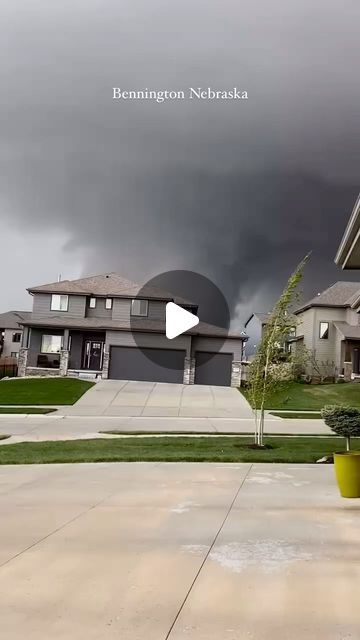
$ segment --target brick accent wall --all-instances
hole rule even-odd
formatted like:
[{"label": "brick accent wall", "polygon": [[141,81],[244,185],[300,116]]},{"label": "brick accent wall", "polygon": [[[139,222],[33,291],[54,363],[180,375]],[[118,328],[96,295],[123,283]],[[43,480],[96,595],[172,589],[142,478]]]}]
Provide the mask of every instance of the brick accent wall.
[{"label": "brick accent wall", "polygon": [[49,377],[55,377],[60,376],[60,369],[50,368],[49,368],[28,367],[27,366],[25,375],[28,376]]},{"label": "brick accent wall", "polygon": [[22,347],[21,347],[19,351],[18,362],[18,377],[23,377],[26,375],[26,371],[28,356],[28,348]]},{"label": "brick accent wall", "polygon": [[66,376],[68,371],[69,354],[69,350],[62,350],[60,353],[60,366],[59,370],[60,372],[60,376]]},{"label": "brick accent wall", "polygon": [[110,355],[109,346],[105,344],[104,348],[103,357],[102,376],[101,374],[102,379],[108,379],[109,369],[109,365]]}]

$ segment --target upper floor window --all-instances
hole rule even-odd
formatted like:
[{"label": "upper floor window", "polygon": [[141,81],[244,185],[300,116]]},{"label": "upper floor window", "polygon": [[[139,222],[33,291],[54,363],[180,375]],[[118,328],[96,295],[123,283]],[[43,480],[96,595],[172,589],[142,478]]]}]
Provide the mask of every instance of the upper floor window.
[{"label": "upper floor window", "polygon": [[328,339],[329,337],[329,322],[320,322],[319,335],[320,339]]},{"label": "upper floor window", "polygon": [[14,332],[12,335],[12,342],[19,343],[21,340],[22,335],[21,332]]},{"label": "upper floor window", "polygon": [[62,311],[68,311],[68,295],[63,295],[53,294],[51,297],[51,310]]},{"label": "upper floor window", "polygon": [[94,308],[96,308],[96,299],[95,297],[91,297],[89,301],[89,307],[93,309]]},{"label": "upper floor window", "polygon": [[113,309],[112,308],[113,301],[112,298],[106,298],[105,303],[105,308],[109,310]]},{"label": "upper floor window", "polygon": [[148,300],[137,299],[133,299],[131,302],[131,315],[134,316],[139,316],[146,317],[148,314]]},{"label": "upper floor window", "polygon": [[294,326],[289,328],[289,338],[293,338],[296,337],[296,326],[295,328]]}]

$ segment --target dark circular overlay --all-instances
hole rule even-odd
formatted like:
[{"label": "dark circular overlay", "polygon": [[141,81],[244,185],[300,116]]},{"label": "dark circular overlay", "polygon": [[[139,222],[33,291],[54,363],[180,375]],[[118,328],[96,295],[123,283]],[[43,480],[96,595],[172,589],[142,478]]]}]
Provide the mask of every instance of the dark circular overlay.
[{"label": "dark circular overlay", "polygon": [[[202,351],[202,363],[209,361],[214,355],[220,351],[227,337],[230,325],[230,313],[228,305],[224,296],[218,287],[206,277],[196,272],[184,270],[174,270],[161,273],[152,278],[143,285],[136,296],[136,300],[148,300],[147,304],[133,304],[130,324],[133,338],[137,346],[145,356],[157,365],[169,369],[183,369],[183,363],[180,358],[170,358],[164,353],[164,349],[175,350],[183,350],[182,335],[177,338],[171,340],[165,337],[165,303],[171,301],[198,316],[200,323],[188,332],[193,335],[210,340],[210,345],[204,341],[198,343],[199,351]],[[155,337],[161,332],[163,340],[159,341]],[[154,332],[154,340],[149,335],[149,331]],[[148,334],[145,339],[144,333]],[[194,346],[196,350],[196,341]]]}]

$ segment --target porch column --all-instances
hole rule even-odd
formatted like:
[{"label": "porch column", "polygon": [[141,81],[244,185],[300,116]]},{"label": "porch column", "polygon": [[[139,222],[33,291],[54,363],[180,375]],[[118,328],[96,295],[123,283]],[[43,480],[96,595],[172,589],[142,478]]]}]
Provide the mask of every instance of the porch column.
[{"label": "porch column", "polygon": [[68,351],[69,349],[69,329],[64,329],[63,336],[63,341],[62,348],[64,351]]},{"label": "porch column", "polygon": [[23,377],[26,375],[26,371],[28,355],[28,348],[26,347],[21,347],[19,351],[18,360],[18,374],[17,372],[18,377]]},{"label": "porch column", "polygon": [[21,346],[25,348],[28,346],[29,331],[29,327],[28,326],[24,326],[23,329]]},{"label": "porch column", "polygon": [[68,371],[69,351],[69,329],[64,329],[63,343],[62,348],[60,352],[60,356],[59,371],[60,376],[66,376]]},{"label": "porch column", "polygon": [[353,369],[351,361],[345,361],[344,364],[344,380],[347,381],[351,381],[352,377],[352,369]]}]

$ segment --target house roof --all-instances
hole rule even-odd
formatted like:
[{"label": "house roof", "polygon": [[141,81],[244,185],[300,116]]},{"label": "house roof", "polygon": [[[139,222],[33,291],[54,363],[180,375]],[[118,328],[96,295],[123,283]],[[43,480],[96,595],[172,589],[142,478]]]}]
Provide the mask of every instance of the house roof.
[{"label": "house roof", "polygon": [[145,297],[149,299],[168,300],[174,301],[175,303],[196,306],[195,303],[160,288],[149,286],[142,286],[129,280],[114,272],[73,280],[65,280],[28,288],[29,293],[48,293],[71,294],[112,297],[134,298],[140,293]]},{"label": "house roof", "polygon": [[10,311],[0,314],[0,329],[19,329],[19,324],[22,324],[22,322],[27,320],[31,316],[31,312],[27,311]]},{"label": "house roof", "polygon": [[311,307],[356,307],[359,301],[360,295],[360,282],[352,282],[338,281],[297,309],[294,313],[297,314]]},{"label": "house roof", "polygon": [[[85,329],[130,331],[132,332],[136,331],[150,333],[165,333],[165,321],[160,320],[138,319],[132,319],[131,324],[127,321],[122,321],[103,318],[71,318],[60,316],[50,316],[52,317],[30,318],[24,323],[26,326],[37,327],[79,329]],[[200,336],[225,338],[242,340],[244,341],[248,339],[246,335],[230,331],[220,327],[203,322],[198,322],[200,323],[186,333],[188,334]]]},{"label": "house roof", "polygon": [[359,194],[344,234],[340,244],[335,258],[335,262],[344,269],[360,269],[360,194]]},{"label": "house roof", "polygon": [[267,324],[271,316],[271,312],[265,313],[261,313],[255,312],[251,314],[251,315],[245,323],[245,328],[249,322],[254,318],[258,319],[261,323],[262,324]]},{"label": "house roof", "polygon": [[351,325],[346,322],[340,321],[335,321],[333,324],[339,331],[345,339],[359,339],[360,341],[360,326],[355,325]]}]

